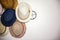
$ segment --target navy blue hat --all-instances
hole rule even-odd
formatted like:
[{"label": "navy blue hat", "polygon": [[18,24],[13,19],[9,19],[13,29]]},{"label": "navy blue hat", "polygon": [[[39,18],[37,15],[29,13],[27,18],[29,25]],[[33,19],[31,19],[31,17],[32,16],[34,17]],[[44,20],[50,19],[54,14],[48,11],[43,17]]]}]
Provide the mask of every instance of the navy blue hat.
[{"label": "navy blue hat", "polygon": [[13,24],[16,20],[15,10],[13,9],[6,9],[6,11],[2,14],[1,19],[2,24],[8,27],[13,25]]}]

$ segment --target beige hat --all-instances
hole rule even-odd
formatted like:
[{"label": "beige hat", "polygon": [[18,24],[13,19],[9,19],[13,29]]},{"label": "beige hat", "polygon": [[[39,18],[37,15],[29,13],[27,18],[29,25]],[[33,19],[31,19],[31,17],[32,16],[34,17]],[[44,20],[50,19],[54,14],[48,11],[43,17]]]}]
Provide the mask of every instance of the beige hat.
[{"label": "beige hat", "polygon": [[26,27],[25,23],[21,23],[18,21],[17,21],[13,24],[14,25],[9,28],[10,32],[13,37],[20,38],[24,35],[26,31]]},{"label": "beige hat", "polygon": [[8,31],[8,28],[3,25],[2,24],[0,21],[0,37],[7,35]]}]

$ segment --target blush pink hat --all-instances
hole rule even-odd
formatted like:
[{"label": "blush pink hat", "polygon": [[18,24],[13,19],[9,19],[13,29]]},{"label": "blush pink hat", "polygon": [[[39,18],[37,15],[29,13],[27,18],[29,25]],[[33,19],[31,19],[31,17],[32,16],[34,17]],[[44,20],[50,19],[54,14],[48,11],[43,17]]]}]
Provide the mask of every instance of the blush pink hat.
[{"label": "blush pink hat", "polygon": [[12,25],[14,26],[9,27],[10,32],[12,36],[16,38],[20,38],[23,37],[26,31],[26,27],[25,23],[22,23],[18,21],[17,21]]},{"label": "blush pink hat", "polygon": [[2,15],[4,11],[4,10],[1,4],[0,5],[0,15]]}]

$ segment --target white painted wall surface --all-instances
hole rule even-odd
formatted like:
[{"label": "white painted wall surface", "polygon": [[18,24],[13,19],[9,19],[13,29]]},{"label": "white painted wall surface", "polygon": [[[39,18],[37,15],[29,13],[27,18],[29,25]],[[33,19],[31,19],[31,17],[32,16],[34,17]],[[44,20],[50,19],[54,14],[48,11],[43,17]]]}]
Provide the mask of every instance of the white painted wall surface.
[{"label": "white painted wall surface", "polygon": [[37,13],[37,18],[34,20],[29,21],[31,22],[26,23],[27,29],[25,35],[21,38],[16,38],[12,37],[10,33],[8,34],[4,37],[0,38],[0,40],[59,40],[59,38],[60,32],[59,34],[60,30],[60,15],[59,10],[60,12],[59,8],[59,4],[60,6],[59,1],[60,0],[18,0],[19,3],[22,1],[29,3],[31,5],[32,9],[36,11]]}]

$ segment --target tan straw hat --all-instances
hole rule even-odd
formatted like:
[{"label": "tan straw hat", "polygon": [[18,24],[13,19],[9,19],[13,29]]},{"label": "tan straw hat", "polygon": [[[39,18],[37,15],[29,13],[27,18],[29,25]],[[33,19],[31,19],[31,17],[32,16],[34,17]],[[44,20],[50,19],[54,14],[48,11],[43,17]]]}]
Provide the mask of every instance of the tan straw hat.
[{"label": "tan straw hat", "polygon": [[16,0],[14,0],[14,4],[13,9],[17,9],[16,8],[18,4],[18,1]]},{"label": "tan straw hat", "polygon": [[13,8],[14,2],[13,4],[13,0],[0,0],[0,2],[4,8]]},{"label": "tan straw hat", "polygon": [[10,8],[14,8],[15,9],[18,3],[17,0],[0,0],[0,2],[5,9]]},{"label": "tan straw hat", "polygon": [[0,21],[0,37],[7,35],[8,31],[8,28],[3,25],[2,24]]}]

